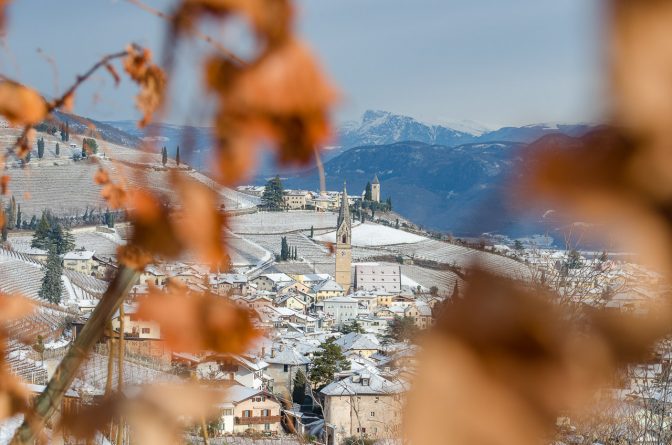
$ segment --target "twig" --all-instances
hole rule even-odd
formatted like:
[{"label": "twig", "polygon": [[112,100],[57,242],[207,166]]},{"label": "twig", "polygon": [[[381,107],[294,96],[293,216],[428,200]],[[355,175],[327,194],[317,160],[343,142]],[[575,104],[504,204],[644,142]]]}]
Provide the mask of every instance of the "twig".
[{"label": "twig", "polygon": [[139,274],[137,271],[125,267],[121,267],[89,319],[56,369],[46,388],[37,398],[34,405],[34,412],[25,418],[23,423],[16,432],[12,440],[11,445],[31,445],[41,433],[45,425],[59,409],[65,393],[74,379],[81,365],[85,360],[104,331],[106,325],[122,302],[125,296],[135,282]]}]

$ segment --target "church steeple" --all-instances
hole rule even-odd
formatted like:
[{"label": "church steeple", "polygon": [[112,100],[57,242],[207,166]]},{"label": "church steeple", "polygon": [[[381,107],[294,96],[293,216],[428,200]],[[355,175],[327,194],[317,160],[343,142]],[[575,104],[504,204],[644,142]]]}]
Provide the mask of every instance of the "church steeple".
[{"label": "church steeple", "polygon": [[339,214],[337,219],[336,242],[335,275],[335,280],[347,293],[351,287],[352,279],[351,265],[352,261],[351,243],[352,233],[352,223],[350,217],[348,197],[345,183],[344,183]]},{"label": "church steeple", "polygon": [[350,221],[349,204],[346,186],[345,180],[344,182],[343,189],[341,197],[341,204],[337,221],[337,229],[340,228],[343,221]]}]

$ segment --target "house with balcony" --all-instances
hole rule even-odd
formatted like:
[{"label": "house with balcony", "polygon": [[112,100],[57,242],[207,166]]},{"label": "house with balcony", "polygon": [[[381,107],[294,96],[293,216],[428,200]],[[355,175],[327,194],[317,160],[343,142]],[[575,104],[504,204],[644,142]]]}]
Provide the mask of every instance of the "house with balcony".
[{"label": "house with balcony", "polygon": [[232,385],[223,394],[223,399],[219,406],[220,412],[219,435],[238,434],[253,432],[272,434],[276,434],[281,431],[281,405],[268,391],[251,388],[241,385]]}]

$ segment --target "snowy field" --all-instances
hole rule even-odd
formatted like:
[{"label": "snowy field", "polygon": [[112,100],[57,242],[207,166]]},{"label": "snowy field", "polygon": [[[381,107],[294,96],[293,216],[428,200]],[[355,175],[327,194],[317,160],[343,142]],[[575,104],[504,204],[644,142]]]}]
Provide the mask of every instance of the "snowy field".
[{"label": "snowy field", "polygon": [[327,212],[301,211],[290,211],[288,212],[259,212],[251,214],[247,214],[231,217],[229,221],[232,229],[235,233],[242,234],[272,234],[283,233],[302,230],[308,232],[312,226],[316,232],[320,229],[335,229],[337,218],[337,213]]},{"label": "snowy field", "polygon": [[[427,238],[400,230],[385,226],[371,223],[365,223],[353,227],[352,232],[352,246],[377,246],[416,243],[427,240]],[[316,240],[335,243],[336,239],[335,231],[323,235],[315,236]]]}]

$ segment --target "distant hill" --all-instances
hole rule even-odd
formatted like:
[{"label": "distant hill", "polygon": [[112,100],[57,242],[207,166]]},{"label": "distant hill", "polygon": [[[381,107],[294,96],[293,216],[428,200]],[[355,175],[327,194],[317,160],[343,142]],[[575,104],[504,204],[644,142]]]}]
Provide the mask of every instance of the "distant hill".
[{"label": "distant hill", "polygon": [[62,123],[68,123],[71,134],[78,134],[92,137],[110,142],[116,144],[129,147],[136,147],[141,143],[141,139],[133,134],[103,122],[71,114],[55,111],[47,122],[48,123],[57,127]]},{"label": "distant hill", "polygon": [[[340,189],[345,179],[350,194],[359,194],[376,173],[381,183],[382,198],[392,197],[394,210],[415,222],[431,229],[449,231],[461,236],[475,236],[492,231],[509,234],[529,234],[541,230],[534,211],[524,216],[514,212],[509,204],[507,183],[522,164],[520,153],[525,144],[514,142],[473,143],[453,147],[415,142],[400,142],[391,144],[356,147],[325,163],[324,167],[328,190]],[[285,183],[287,187],[315,189],[319,187],[319,177],[316,169],[305,173],[287,177]]]}]

